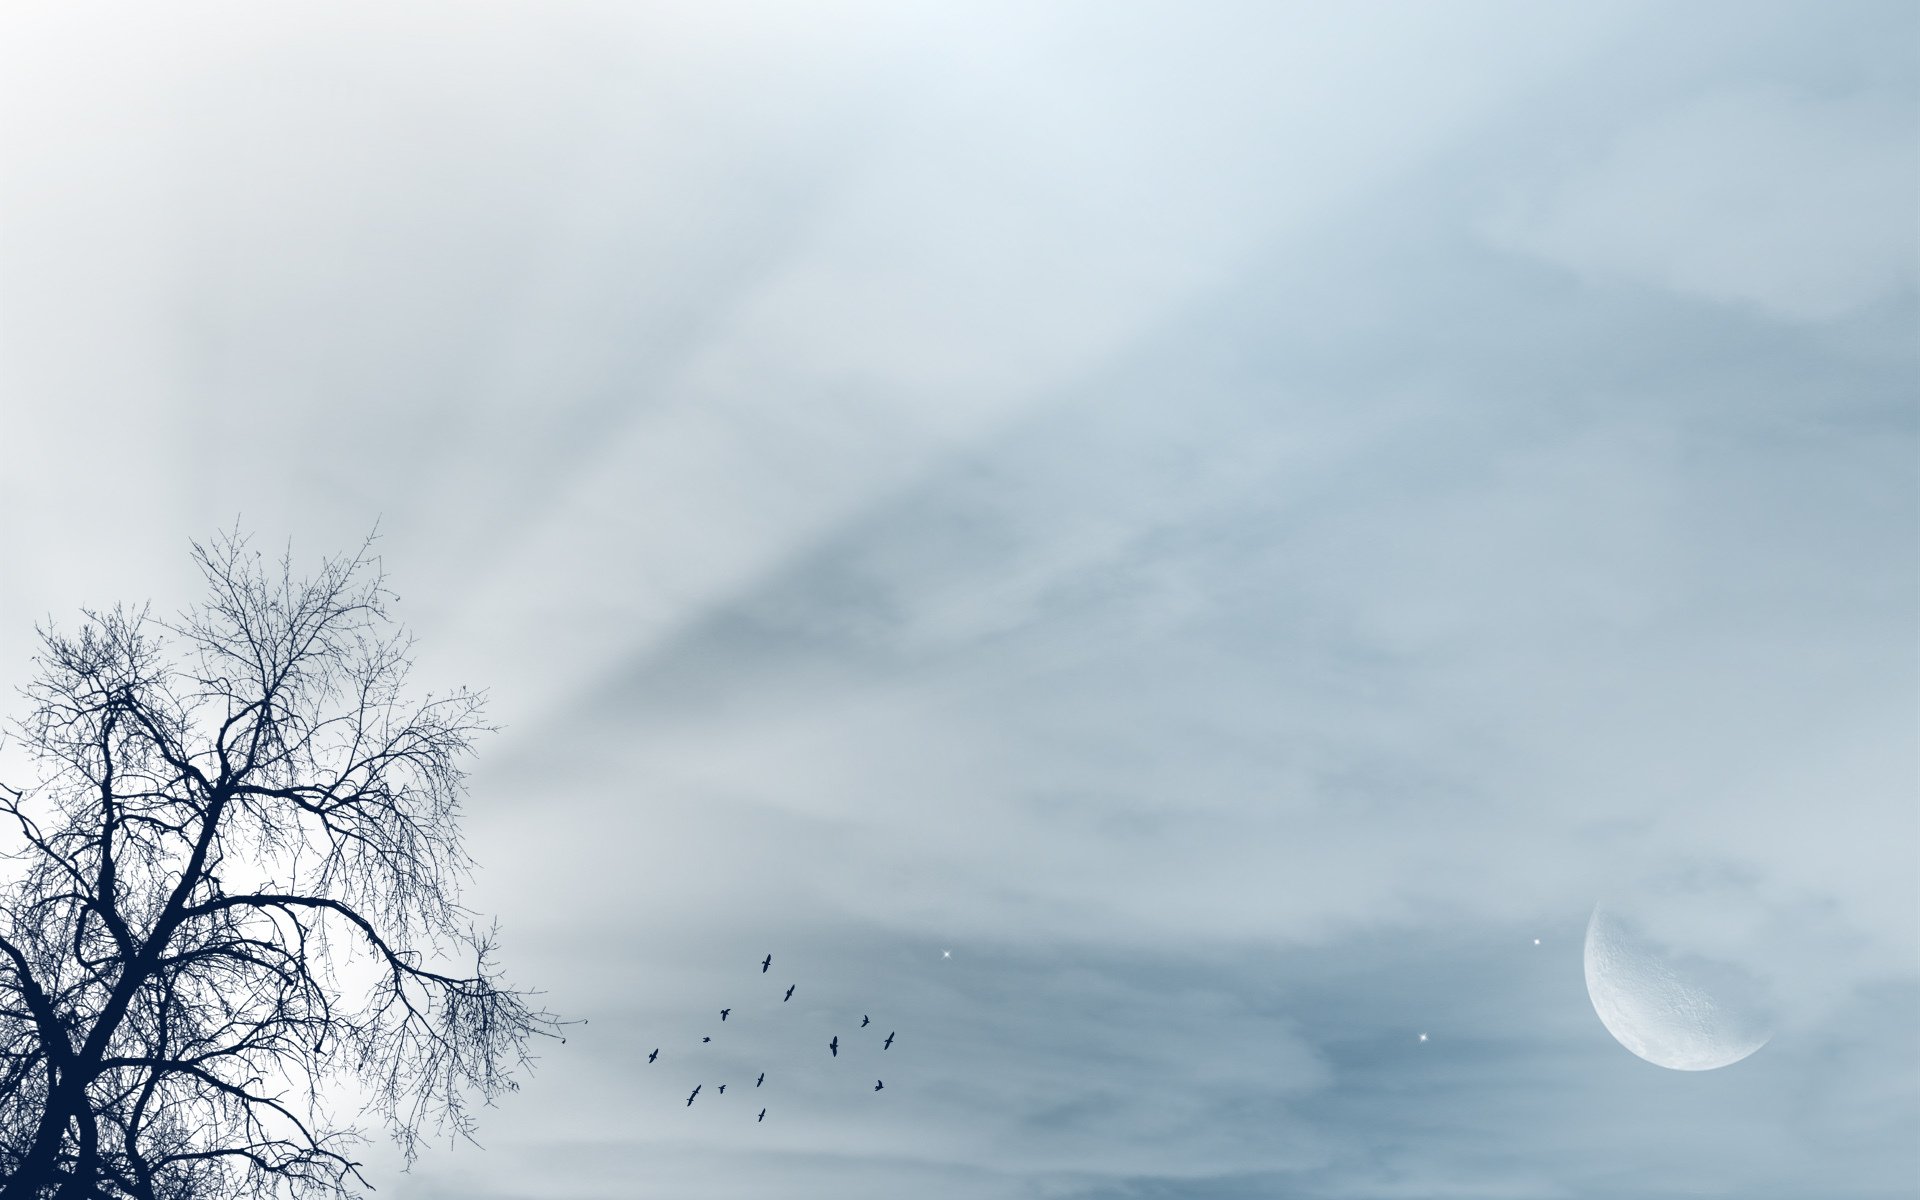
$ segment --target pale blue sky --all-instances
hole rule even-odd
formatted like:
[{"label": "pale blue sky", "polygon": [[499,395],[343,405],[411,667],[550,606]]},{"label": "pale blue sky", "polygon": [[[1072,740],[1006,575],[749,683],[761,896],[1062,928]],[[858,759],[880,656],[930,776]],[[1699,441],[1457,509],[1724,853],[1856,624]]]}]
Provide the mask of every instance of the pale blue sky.
[{"label": "pale blue sky", "polygon": [[[234,521],[310,557],[350,546],[374,523],[429,677],[490,687],[501,723],[473,774],[474,905],[501,918],[510,973],[590,1022],[484,1124],[486,1148],[432,1152],[383,1196],[495,1198],[1207,1200],[1278,1197],[1874,1197],[1907,1194],[1920,1167],[1919,460],[1916,443],[1920,17],[1903,4],[534,4],[14,6],[0,28],[0,676],[22,676],[33,620],[119,599],[190,599],[186,541]],[[1663,1072],[1615,1044],[1585,998],[1579,938],[1603,897],[1746,957],[1768,988],[1775,1040],[1724,1072]],[[765,1125],[729,1094],[687,1110],[684,1085],[771,1063]],[[868,1010],[901,1042],[829,1062],[817,1047]],[[730,1002],[739,1022],[707,1065],[679,1046]],[[781,1006],[751,966],[767,950],[802,991]]]}]

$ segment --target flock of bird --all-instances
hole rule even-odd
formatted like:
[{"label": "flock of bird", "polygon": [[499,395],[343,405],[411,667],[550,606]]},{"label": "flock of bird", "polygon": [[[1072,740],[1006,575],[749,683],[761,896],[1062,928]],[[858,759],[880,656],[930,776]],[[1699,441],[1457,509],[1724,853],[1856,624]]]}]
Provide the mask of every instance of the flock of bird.
[{"label": "flock of bird", "polygon": [[[840,1040],[836,1033],[827,1045],[831,1056],[837,1059],[840,1049]],[[704,1084],[695,1086],[684,1104],[690,1108],[703,1089]],[[783,993],[782,1004],[792,1000],[797,985],[790,984]],[[771,967],[772,957],[770,952],[760,963],[760,971],[764,976]],[[891,1049],[897,1031],[890,1031],[882,1043],[882,1050]],[[720,1019],[724,1023],[732,1012],[731,1006],[719,1010]],[[659,1059],[660,1049],[656,1047],[648,1056],[647,1061],[651,1064]],[[758,1076],[754,1085],[757,1089],[765,1083],[766,1074],[763,1070]],[[761,1107],[755,1122],[764,1122],[767,1111],[767,1107]],[[884,1089],[884,1081],[877,1078],[872,1090],[876,1093]],[[715,1095],[725,1095],[727,1084],[716,1085]],[[866,1028],[870,1023],[870,1016],[863,1014],[859,1028]],[[703,1044],[712,1043],[711,1035],[700,1038]]]}]

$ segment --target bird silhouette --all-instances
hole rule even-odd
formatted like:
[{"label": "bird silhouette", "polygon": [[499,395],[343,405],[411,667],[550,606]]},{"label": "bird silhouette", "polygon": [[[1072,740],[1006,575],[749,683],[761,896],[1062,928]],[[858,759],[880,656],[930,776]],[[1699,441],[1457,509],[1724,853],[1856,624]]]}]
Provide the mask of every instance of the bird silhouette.
[{"label": "bird silhouette", "polygon": [[725,1088],[726,1090],[726,1085],[722,1084],[717,1086],[717,1094],[724,1094]]},{"label": "bird silhouette", "polygon": [[761,965],[762,973],[766,973],[771,964],[771,954],[769,953],[765,958]]},{"label": "bird silhouette", "polygon": [[697,1085],[686,1101],[686,1105],[690,1107],[701,1090],[701,1086]]},{"label": "bird silhouette", "polygon": [[834,1057],[837,1057],[838,1041],[836,1034],[829,1046],[831,1052]]},{"label": "bird silhouette", "polygon": [[860,1028],[865,1028],[870,1022],[870,1018],[864,1014],[863,1017]]},{"label": "bird silhouette", "polygon": [[878,1080],[877,1080],[873,1090],[876,1092],[883,1090],[883,1082]]},{"label": "bird silhouette", "polygon": [[889,1049],[894,1038],[895,1034],[891,1031],[883,1043],[883,1049]]},{"label": "bird silhouette", "polygon": [[766,1109],[763,1107],[756,1120],[760,1122],[764,1121]]},{"label": "bird silhouette", "polygon": [[703,1036],[701,1040],[704,1043],[711,1043],[711,1036]]},{"label": "bird silhouette", "polygon": [[765,1073],[761,1072],[756,1082],[756,1088],[760,1086],[764,1083]]},{"label": "bird silhouette", "polygon": [[796,985],[790,985],[783,998],[783,1003],[790,1000]]},{"label": "bird silhouette", "polygon": [[720,1012],[721,1019],[724,1023],[730,1013],[731,1009],[729,1008],[723,1008]]},{"label": "bird silhouette", "polygon": [[648,1062],[651,1063],[658,1059],[659,1049],[655,1048],[648,1057]]}]

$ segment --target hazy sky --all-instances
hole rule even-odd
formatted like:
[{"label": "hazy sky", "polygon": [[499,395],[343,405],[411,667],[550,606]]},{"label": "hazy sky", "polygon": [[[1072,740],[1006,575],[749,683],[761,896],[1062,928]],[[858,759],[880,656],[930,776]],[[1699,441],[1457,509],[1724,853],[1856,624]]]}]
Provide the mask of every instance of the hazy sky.
[{"label": "hazy sky", "polygon": [[[376,1152],[383,1197],[545,1200],[1158,1200],[1909,1196],[1920,1173],[1920,297],[1920,11],[1909,4],[386,3],[7,6],[0,27],[0,680],[22,680],[35,620],[126,598],[172,610],[195,596],[186,540],[234,523],[311,561],[379,528],[428,681],[488,686],[499,722],[472,775],[473,904],[502,919],[508,974],[589,1022],[483,1124],[485,1148],[432,1151],[405,1177]],[[1581,932],[1598,900],[1634,907],[1666,937],[1738,958],[1776,1016],[1773,1042],[1721,1072],[1668,1072],[1628,1054],[1598,1022],[1582,981]]]}]

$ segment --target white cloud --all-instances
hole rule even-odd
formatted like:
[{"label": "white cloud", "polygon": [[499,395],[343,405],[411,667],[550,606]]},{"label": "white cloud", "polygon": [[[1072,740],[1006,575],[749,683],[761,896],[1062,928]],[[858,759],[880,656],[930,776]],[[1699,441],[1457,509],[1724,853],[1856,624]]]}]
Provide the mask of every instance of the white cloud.
[{"label": "white cloud", "polygon": [[[1599,75],[1556,90],[1610,36],[1672,34],[1625,5],[980,8],[556,5],[454,9],[302,9],[295,35],[237,5],[214,43],[170,15],[104,43],[71,17],[36,71],[0,72],[10,136],[0,294],[6,302],[3,652],[41,610],[152,592],[179,599],[183,540],[233,516],[309,555],[348,543],[384,511],[390,561],[435,672],[494,687],[512,734],[484,747],[475,781],[476,907],[504,916],[510,974],[595,1020],[486,1129],[491,1152],[425,1160],[400,1194],[634,1195],[634,1178],[681,1196],[1064,1196],[1110,1172],[1307,1171],[1330,1140],[1407,1195],[1613,1164],[1617,1151],[1513,1137],[1513,1122],[1595,1107],[1577,965],[1526,1008],[1465,966],[1460,989],[1488,1005],[1480,1042],[1420,1091],[1398,1056],[1356,1102],[1351,1045],[1408,1018],[1435,968],[1509,925],[1579,924],[1597,893],[1673,881],[1783,923],[1805,1023],[1912,963],[1911,675],[1884,648],[1908,637],[1912,534],[1907,443],[1851,425],[1881,379],[1796,343],[1779,354],[1800,388],[1751,394],[1752,364],[1688,329],[1636,360],[1621,344],[1668,310],[1631,288],[1563,307],[1560,280],[1488,267],[1449,207],[1518,130],[1557,126]],[[1584,167],[1525,183],[1497,236],[1567,268],[1807,320],[1833,320],[1902,288],[1900,109],[1752,87],[1632,125]],[[734,942],[807,962],[821,1022],[938,936],[976,984],[915,991],[917,1080],[943,1094],[882,1119],[836,1100],[748,1141],[660,1113],[630,1043],[684,1027],[733,976]],[[1514,1119],[1454,1136],[1440,1155],[1532,1154],[1514,1174],[1379,1162],[1378,1147],[1436,1133],[1422,1108],[1498,1095]],[[1283,1001],[1275,977],[1317,954],[1319,990]],[[1192,953],[1223,959],[1212,994],[1188,988]],[[1645,1151],[1665,1132],[1643,1119],[1610,1140]],[[1054,973],[1071,955],[1104,956],[1113,973]],[[1848,1081],[1911,1060],[1857,1054]],[[1748,324],[1708,305],[1714,336]]]},{"label": "white cloud", "polygon": [[1670,289],[1691,297],[1748,307],[1779,319],[1800,322],[1832,321],[1912,289],[1920,260],[1920,157],[1914,108],[1902,99],[1867,93],[1828,98],[1769,89],[1718,92],[1641,119],[1588,159],[1514,185],[1515,193],[1485,225],[1494,243],[1553,263],[1594,281],[1624,281]]}]

